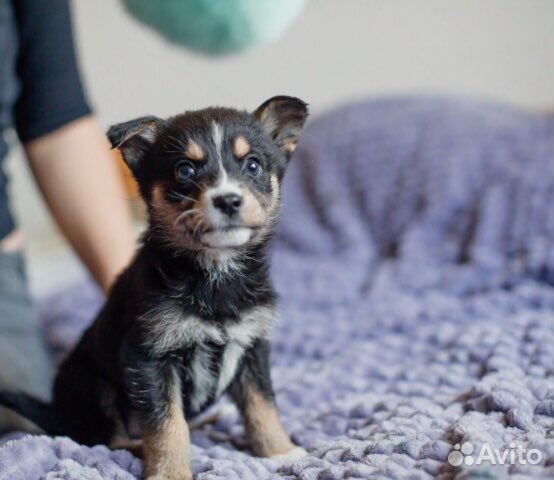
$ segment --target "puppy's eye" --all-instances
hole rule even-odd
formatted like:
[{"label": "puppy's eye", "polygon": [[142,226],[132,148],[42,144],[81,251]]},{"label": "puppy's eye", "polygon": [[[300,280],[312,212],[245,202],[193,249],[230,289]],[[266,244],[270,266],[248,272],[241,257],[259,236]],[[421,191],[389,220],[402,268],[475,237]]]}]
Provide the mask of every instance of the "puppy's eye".
[{"label": "puppy's eye", "polygon": [[181,165],[176,168],[176,176],[178,181],[181,182],[185,182],[189,180],[194,176],[196,172],[193,166],[187,163]]},{"label": "puppy's eye", "polygon": [[261,166],[259,162],[256,158],[252,157],[248,159],[247,159],[245,163],[244,168],[245,173],[249,175],[250,176],[255,177],[259,176],[262,170]]}]

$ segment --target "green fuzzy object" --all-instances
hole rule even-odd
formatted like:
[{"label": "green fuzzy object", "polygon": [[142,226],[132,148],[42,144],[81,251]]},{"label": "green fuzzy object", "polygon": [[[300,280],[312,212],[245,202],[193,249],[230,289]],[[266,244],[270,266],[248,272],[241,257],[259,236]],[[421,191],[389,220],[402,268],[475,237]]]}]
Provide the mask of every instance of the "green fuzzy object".
[{"label": "green fuzzy object", "polygon": [[282,35],[302,10],[305,0],[122,0],[132,16],[156,30],[171,42],[211,55],[221,55],[237,52],[272,41]]}]

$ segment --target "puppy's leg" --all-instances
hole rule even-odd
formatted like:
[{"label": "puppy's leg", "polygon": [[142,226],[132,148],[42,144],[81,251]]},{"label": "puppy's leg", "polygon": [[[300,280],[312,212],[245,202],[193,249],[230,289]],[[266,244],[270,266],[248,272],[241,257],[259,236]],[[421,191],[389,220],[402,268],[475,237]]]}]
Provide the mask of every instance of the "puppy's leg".
[{"label": "puppy's leg", "polygon": [[110,449],[115,450],[126,450],[136,457],[143,458],[143,444],[142,440],[131,439],[122,437],[118,437],[113,439],[109,446]]},{"label": "puppy's leg", "polygon": [[172,398],[169,405],[167,415],[158,425],[150,428],[146,431],[142,447],[145,463],[145,478],[152,480],[192,480],[192,475],[190,468],[190,454],[189,431],[183,415],[180,399]]},{"label": "puppy's leg", "polygon": [[127,384],[130,400],[133,408],[139,415],[143,431],[142,453],[145,465],[145,478],[149,480],[191,480],[189,430],[183,414],[181,386],[178,371],[178,365],[169,360],[142,359],[137,361],[136,356],[126,369]]},{"label": "puppy's leg", "polygon": [[69,436],[77,442],[91,446],[99,444],[108,444],[113,436],[116,426],[114,421],[108,414],[103,400],[106,392],[109,388],[86,350],[79,345],[64,361],[60,367],[54,386],[54,403],[66,419],[67,423],[65,431],[55,433]]},{"label": "puppy's leg", "polygon": [[231,385],[229,390],[243,417],[245,432],[252,449],[256,455],[287,460],[296,460],[306,455],[306,451],[292,443],[282,424],[276,407],[269,369],[269,346],[266,340],[259,340],[253,347],[246,352],[242,369]]}]

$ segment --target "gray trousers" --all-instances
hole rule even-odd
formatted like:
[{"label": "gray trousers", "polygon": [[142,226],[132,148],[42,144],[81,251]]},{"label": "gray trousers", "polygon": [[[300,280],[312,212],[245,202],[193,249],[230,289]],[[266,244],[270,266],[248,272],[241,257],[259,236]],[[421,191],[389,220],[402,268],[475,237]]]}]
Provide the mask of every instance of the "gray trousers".
[{"label": "gray trousers", "polygon": [[[44,399],[49,399],[51,392],[51,386],[54,369],[53,360],[46,347],[28,291],[22,255],[18,253],[6,253],[0,252],[0,389],[19,390],[36,395]],[[29,430],[29,424],[16,415],[0,407],[0,430]]]}]

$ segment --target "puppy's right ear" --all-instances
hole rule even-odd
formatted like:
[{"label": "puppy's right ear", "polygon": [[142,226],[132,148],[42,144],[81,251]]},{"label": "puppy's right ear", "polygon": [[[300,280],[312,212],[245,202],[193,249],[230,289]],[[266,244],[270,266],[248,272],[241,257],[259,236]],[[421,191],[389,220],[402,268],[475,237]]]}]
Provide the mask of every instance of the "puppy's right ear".
[{"label": "puppy's right ear", "polygon": [[137,167],[148,148],[153,144],[158,134],[160,129],[164,125],[164,120],[153,116],[147,116],[111,126],[107,133],[108,138],[111,143],[112,148],[119,148],[126,163],[131,170],[135,172]]}]

